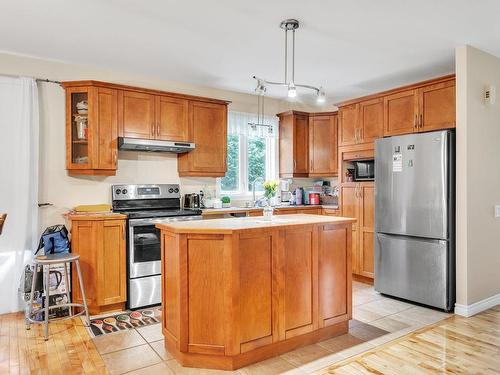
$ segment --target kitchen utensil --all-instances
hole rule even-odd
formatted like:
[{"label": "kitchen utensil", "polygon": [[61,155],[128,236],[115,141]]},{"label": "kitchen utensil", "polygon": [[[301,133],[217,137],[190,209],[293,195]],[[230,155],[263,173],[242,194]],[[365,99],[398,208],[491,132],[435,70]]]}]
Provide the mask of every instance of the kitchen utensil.
[{"label": "kitchen utensil", "polygon": [[104,323],[105,323],[112,326],[118,330],[117,326],[116,325],[117,322],[115,318],[111,317],[109,317],[104,319],[103,318]]},{"label": "kitchen utensil", "polygon": [[116,316],[117,321],[121,322],[117,324],[119,324],[121,323],[126,325],[128,327],[132,327],[131,323],[130,322],[130,317],[128,315],[123,314]]},{"label": "kitchen utensil", "polygon": [[100,334],[105,334],[105,331],[102,329],[103,325],[103,321],[98,319],[96,320],[92,320],[91,323],[94,326],[102,333]]},{"label": "kitchen utensil", "polygon": [[118,322],[117,325],[120,328],[118,329],[125,330],[129,328],[131,327],[127,324],[123,322]]},{"label": "kitchen utensil", "polygon": [[156,322],[160,322],[155,318],[154,313],[154,311],[152,310],[143,310],[141,314],[148,318]]},{"label": "kitchen utensil", "polygon": [[103,329],[106,333],[110,333],[117,329],[110,325],[105,325],[104,324]]},{"label": "kitchen utensil", "polygon": [[137,320],[144,325],[144,321],[142,319],[142,314],[136,311],[130,313],[130,318],[136,320]]}]

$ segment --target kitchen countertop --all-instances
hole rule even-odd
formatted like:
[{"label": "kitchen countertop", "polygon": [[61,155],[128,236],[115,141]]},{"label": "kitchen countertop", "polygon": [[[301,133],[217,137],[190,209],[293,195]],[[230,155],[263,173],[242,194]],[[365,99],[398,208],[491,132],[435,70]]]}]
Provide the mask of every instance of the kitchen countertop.
[{"label": "kitchen countertop", "polygon": [[239,231],[263,228],[278,227],[286,227],[302,225],[317,224],[343,224],[357,222],[354,218],[301,214],[290,214],[292,215],[274,216],[269,218],[261,217],[247,217],[233,218],[232,220],[222,219],[211,219],[199,221],[192,221],[174,222],[155,225],[160,229],[176,233],[201,233],[224,234],[230,234],[234,232]]},{"label": "kitchen countertop", "polygon": [[[208,208],[202,209],[202,213],[206,215],[213,214],[220,214],[236,212],[258,211],[263,210],[263,207],[230,207],[228,208]],[[285,205],[281,206],[275,206],[274,209],[311,209],[318,208],[335,209],[339,209],[338,205]]]}]

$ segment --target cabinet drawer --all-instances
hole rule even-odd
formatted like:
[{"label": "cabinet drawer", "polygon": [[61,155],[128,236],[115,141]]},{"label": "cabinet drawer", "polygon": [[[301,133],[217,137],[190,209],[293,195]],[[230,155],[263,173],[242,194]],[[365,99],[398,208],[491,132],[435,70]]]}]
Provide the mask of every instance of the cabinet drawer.
[{"label": "cabinet drawer", "polygon": [[342,159],[345,160],[350,160],[369,159],[373,159],[374,157],[374,150],[361,150],[359,151],[354,151],[344,152],[342,155]]}]

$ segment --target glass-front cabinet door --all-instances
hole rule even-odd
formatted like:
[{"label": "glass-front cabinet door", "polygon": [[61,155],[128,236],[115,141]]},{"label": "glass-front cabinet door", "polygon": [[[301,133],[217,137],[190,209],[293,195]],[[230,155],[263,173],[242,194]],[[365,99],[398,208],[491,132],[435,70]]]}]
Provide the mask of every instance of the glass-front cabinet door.
[{"label": "glass-front cabinet door", "polygon": [[91,120],[89,120],[89,113],[92,113],[89,107],[91,101],[90,88],[70,88],[66,90],[67,100],[67,134],[66,134],[68,146],[67,151],[69,154],[67,159],[68,169],[90,169],[92,162],[92,154],[91,129],[90,131]]}]

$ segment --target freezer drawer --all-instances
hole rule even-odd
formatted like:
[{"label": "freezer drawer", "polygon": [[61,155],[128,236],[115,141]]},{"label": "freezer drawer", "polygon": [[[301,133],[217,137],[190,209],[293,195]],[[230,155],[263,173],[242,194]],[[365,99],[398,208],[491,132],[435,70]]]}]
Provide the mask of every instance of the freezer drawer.
[{"label": "freezer drawer", "polygon": [[376,233],[375,244],[375,273],[374,284],[375,290],[382,293],[450,311],[454,305],[453,285],[450,279],[451,269],[449,242],[442,240],[436,240]]}]

